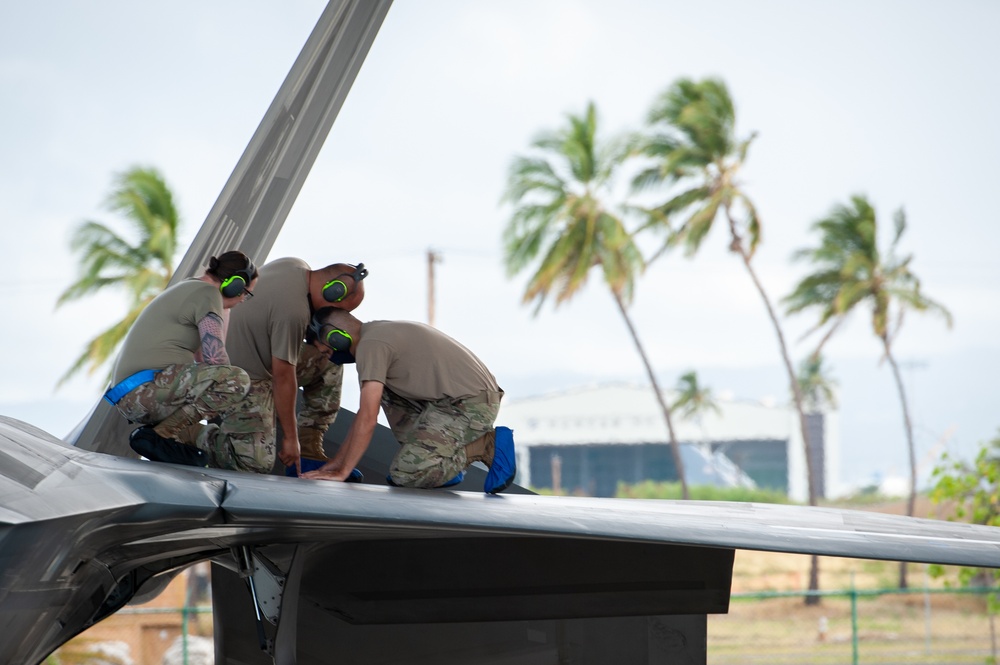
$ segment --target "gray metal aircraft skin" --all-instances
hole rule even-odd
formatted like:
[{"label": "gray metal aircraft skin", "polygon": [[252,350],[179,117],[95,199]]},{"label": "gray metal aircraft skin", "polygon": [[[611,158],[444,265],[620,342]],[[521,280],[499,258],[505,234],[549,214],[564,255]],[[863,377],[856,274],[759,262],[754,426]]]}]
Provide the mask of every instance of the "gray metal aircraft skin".
[{"label": "gray metal aircraft skin", "polygon": [[[727,611],[733,549],[746,549],[1000,568],[1000,528],[844,510],[756,504],[595,499],[518,494],[490,496],[474,491],[427,491],[315,481],[174,466],[79,450],[21,421],[0,417],[0,560],[3,572],[0,583],[0,663],[39,663],[55,648],[133,598],[159,589],[177,569],[208,558],[233,568],[232,547],[250,546],[288,577],[281,619],[272,641],[276,655],[291,648],[292,656],[275,662],[325,662],[294,655],[296,650],[347,626],[370,626],[707,614]],[[247,637],[230,643],[230,651],[263,654],[253,637],[253,604],[246,590],[228,601],[244,608]],[[467,574],[432,569],[441,553],[450,553],[474,569]],[[248,655],[218,662],[271,662]],[[490,567],[505,567],[504,574],[491,574]],[[480,473],[466,485],[483,481]]]},{"label": "gray metal aircraft skin", "polygon": [[[100,402],[66,443],[26,423],[0,416],[0,664],[36,665],[66,641],[128,603],[153,597],[177,572],[197,561],[211,560],[216,653],[218,665],[309,665],[333,662],[469,664],[536,663],[705,663],[706,614],[727,612],[735,548],[1000,568],[1000,529],[853,511],[771,505],[540,497],[515,486],[499,497],[481,493],[484,471],[473,467],[455,491],[423,491],[193,469],[138,460],[126,444],[129,427],[107,404]],[[177,280],[196,275],[209,256],[236,246],[263,263],[388,11],[391,0],[331,0],[173,278]],[[398,443],[381,426],[360,466],[369,481],[382,482]],[[354,414],[343,410],[325,440],[328,453],[334,452]]]}]

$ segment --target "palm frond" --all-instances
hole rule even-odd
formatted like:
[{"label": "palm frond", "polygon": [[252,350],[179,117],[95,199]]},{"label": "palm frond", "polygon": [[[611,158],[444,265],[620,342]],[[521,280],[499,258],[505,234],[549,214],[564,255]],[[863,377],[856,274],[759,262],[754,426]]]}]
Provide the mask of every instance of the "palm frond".
[{"label": "palm frond", "polygon": [[171,192],[160,174],[153,168],[134,167],[115,176],[113,188],[106,201],[107,208],[123,217],[130,233],[125,234],[101,222],[86,219],[72,233],[69,246],[79,257],[79,277],[60,294],[56,302],[57,308],[69,302],[112,288],[122,289],[129,298],[129,312],[124,319],[90,341],[81,355],[59,381],[57,387],[88,365],[91,373],[110,359],[135,318],[152,298],[166,287],[173,274],[173,263],[180,221]]},{"label": "palm frond", "polygon": [[[667,219],[687,208],[694,208],[670,239],[671,244],[684,244],[688,255],[694,254],[709,231],[721,207],[728,209],[737,202],[745,214],[738,228],[734,226],[734,233],[742,245],[744,233],[749,258],[753,256],[761,238],[761,226],[758,213],[750,198],[738,185],[738,173],[757,134],[740,141],[735,135],[735,109],[727,87],[720,79],[708,78],[697,81],[681,77],[655,99],[648,114],[643,154],[653,160],[658,171],[648,168],[640,172],[632,182],[636,191],[666,184],[673,190],[682,189],[681,195],[671,190],[661,210],[661,217]],[[641,229],[654,229],[656,225],[646,224]],[[663,254],[662,248],[655,256]]]},{"label": "palm frond", "polygon": [[506,267],[509,275],[519,272],[537,256],[543,243],[549,238],[558,235],[562,228],[565,204],[565,200],[558,200],[546,205],[524,205],[515,210],[503,234]]},{"label": "palm frond", "polygon": [[566,182],[558,175],[553,166],[547,159],[535,157],[517,157],[512,162],[508,170],[507,187],[502,197],[502,201],[516,204],[529,194],[546,198],[561,195],[567,188]]},{"label": "palm frond", "polygon": [[829,374],[824,362],[822,355],[817,352],[813,354],[800,363],[797,379],[803,399],[812,409],[820,409],[824,404],[836,408],[837,404],[834,388],[837,382]]},{"label": "palm frond", "polygon": [[887,287],[887,291],[892,298],[901,305],[901,309],[909,309],[934,314],[941,317],[950,329],[954,324],[953,317],[950,311],[941,303],[926,296],[918,289]]},{"label": "palm frond", "polygon": [[682,222],[678,230],[671,240],[673,244],[683,244],[687,255],[693,255],[699,248],[701,243],[710,231],[722,204],[722,195],[721,191],[715,191],[687,219]]},{"label": "palm frond", "polygon": [[[598,114],[594,103],[588,103],[582,115],[568,114],[562,128],[538,133],[531,146],[546,156],[518,157],[511,163],[503,201],[515,204],[503,235],[505,253],[504,260],[509,276],[535,265],[522,297],[525,303],[535,303],[535,314],[550,296],[557,305],[571,298],[585,286],[591,269],[599,265],[609,287],[630,298],[633,289],[634,275],[644,267],[643,259],[620,215],[612,214],[598,196],[609,192],[607,186],[622,163],[635,153],[639,139],[634,135],[602,142],[598,138]],[[625,212],[638,215],[638,208],[622,208]]]},{"label": "palm frond", "polygon": [[687,372],[680,377],[675,388],[678,396],[671,406],[671,410],[676,410],[681,417],[687,419],[697,418],[701,415],[710,411],[721,415],[721,411],[709,388],[701,386],[696,372],[692,370]]},{"label": "palm frond", "polygon": [[750,199],[741,192],[737,191],[733,193],[742,205],[746,212],[746,218],[744,222],[744,226],[748,239],[748,255],[752,258],[757,248],[761,238],[761,227],[756,208]]},{"label": "palm frond", "polygon": [[891,242],[890,243],[890,248],[894,249],[900,240],[906,228],[906,217],[905,212],[901,207],[894,215],[893,219],[894,223],[894,230]]}]

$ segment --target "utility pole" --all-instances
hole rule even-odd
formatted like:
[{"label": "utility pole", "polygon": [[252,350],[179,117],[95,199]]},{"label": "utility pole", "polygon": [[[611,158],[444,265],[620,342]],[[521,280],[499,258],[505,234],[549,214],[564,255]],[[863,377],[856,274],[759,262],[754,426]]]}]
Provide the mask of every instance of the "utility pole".
[{"label": "utility pole", "polygon": [[435,270],[434,265],[442,261],[441,255],[432,248],[428,248],[427,253],[428,287],[428,325],[435,326]]}]

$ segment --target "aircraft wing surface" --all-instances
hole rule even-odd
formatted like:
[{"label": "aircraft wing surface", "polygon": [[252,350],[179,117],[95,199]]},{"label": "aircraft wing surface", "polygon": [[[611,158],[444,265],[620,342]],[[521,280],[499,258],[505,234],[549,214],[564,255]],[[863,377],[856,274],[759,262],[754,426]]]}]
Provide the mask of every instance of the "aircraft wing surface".
[{"label": "aircraft wing surface", "polygon": [[[38,663],[65,641],[184,566],[209,558],[238,572],[240,547],[273,568],[283,580],[284,599],[272,645],[275,650],[299,648],[299,657],[277,662],[316,662],[301,654],[310,647],[307,635],[326,635],[346,627],[479,621],[544,621],[558,618],[726,612],[734,548],[1000,568],[1000,528],[843,510],[752,504],[595,499],[413,490],[193,469],[82,451],[22,422],[0,416],[0,562],[0,626],[7,638],[0,643],[0,662]],[[248,653],[262,653],[253,640],[253,606],[247,593],[229,594],[249,630]],[[456,572],[454,560],[439,569],[434,564],[450,557],[463,561]],[[253,656],[236,656],[229,662],[254,663]]]}]

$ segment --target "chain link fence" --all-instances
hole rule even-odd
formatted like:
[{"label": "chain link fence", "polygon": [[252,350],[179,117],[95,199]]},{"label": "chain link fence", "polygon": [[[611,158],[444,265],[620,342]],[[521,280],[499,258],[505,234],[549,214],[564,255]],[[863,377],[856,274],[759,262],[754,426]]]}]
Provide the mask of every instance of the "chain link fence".
[{"label": "chain link fence", "polygon": [[708,663],[715,665],[930,664],[936,665],[1000,663],[998,651],[997,617],[988,611],[987,596],[997,590],[986,588],[961,589],[892,589],[824,591],[814,593],[821,598],[818,605],[805,605],[805,592],[767,592],[732,594],[729,614],[708,616]]}]

